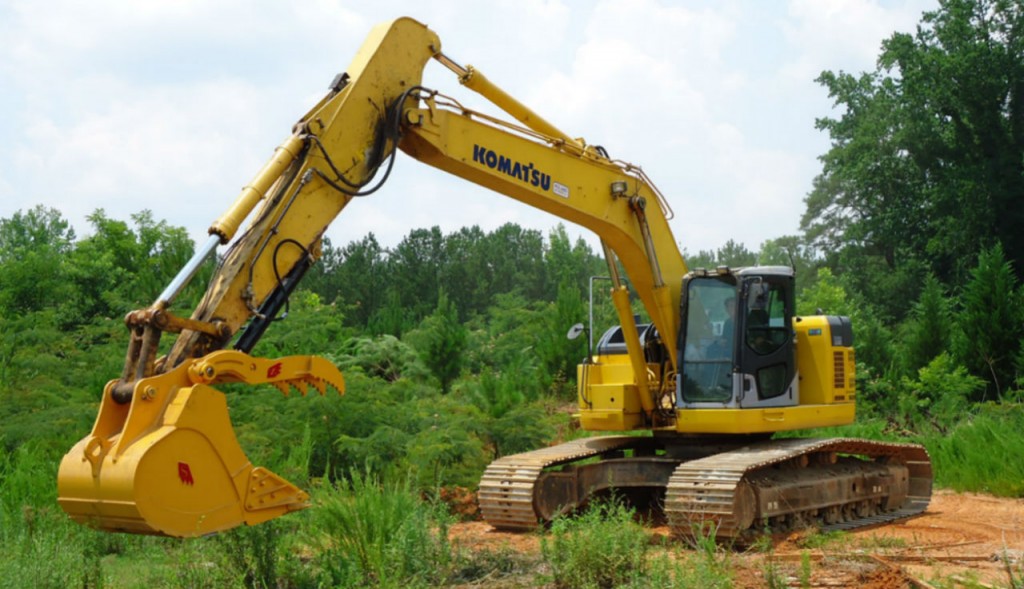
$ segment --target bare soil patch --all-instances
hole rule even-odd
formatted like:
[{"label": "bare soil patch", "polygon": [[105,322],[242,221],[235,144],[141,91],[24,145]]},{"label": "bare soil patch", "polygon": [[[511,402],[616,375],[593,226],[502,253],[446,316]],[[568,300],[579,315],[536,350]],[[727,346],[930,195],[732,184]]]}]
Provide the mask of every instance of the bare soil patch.
[{"label": "bare soil patch", "polygon": [[[784,578],[790,587],[800,587],[806,579],[801,576],[802,561],[810,560],[809,587],[856,587],[860,589],[928,588],[938,586],[1009,587],[1008,565],[1019,580],[1024,574],[1024,499],[999,498],[978,494],[936,491],[926,513],[908,520],[852,531],[820,547],[808,548],[806,533],[774,538],[769,550],[736,552],[729,557],[735,572],[735,587],[766,587],[769,575]],[[451,529],[451,539],[465,549],[495,553],[510,552],[540,560],[540,533],[501,533],[482,521],[456,523]],[[669,535],[666,527],[651,528],[652,542],[662,545],[661,536]],[[682,543],[668,542],[668,551],[685,551]],[[518,584],[505,586],[531,586],[528,577],[519,577]]]}]

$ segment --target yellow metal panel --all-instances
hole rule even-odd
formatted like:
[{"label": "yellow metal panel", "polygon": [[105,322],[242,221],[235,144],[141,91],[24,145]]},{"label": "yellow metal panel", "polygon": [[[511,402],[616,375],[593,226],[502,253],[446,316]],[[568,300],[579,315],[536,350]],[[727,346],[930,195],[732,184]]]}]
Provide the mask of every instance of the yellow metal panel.
[{"label": "yellow metal panel", "polygon": [[587,431],[627,431],[643,427],[643,418],[641,414],[627,414],[620,411],[607,411],[585,410],[580,412],[580,422],[581,428]]},{"label": "yellow metal panel", "polygon": [[800,375],[800,393],[801,403],[810,405],[853,402],[856,397],[856,391],[854,351],[851,347],[833,345],[831,328],[826,316],[809,316],[797,318],[794,323],[797,340],[797,364]]},{"label": "yellow metal panel", "polygon": [[824,316],[798,317],[794,322],[794,326],[797,338],[797,365],[800,376],[800,403],[810,405],[834,403],[834,392],[832,384],[834,376],[830,326]]},{"label": "yellow metal panel", "polygon": [[640,413],[642,408],[634,385],[608,384],[600,384],[589,387],[589,396],[594,410],[609,410],[624,411],[628,413]]},{"label": "yellow metal panel", "polygon": [[[631,384],[634,382],[633,373],[633,368],[625,354],[601,357],[600,362],[591,366],[591,381],[597,384],[606,383],[618,383]],[[609,361],[608,358],[616,358],[618,361]],[[596,376],[597,380],[593,380]]]},{"label": "yellow metal panel", "polygon": [[578,405],[580,409],[580,422],[583,429],[589,431],[623,431],[644,427],[643,413],[636,387],[633,383],[633,371],[625,354],[602,358],[615,360],[594,364],[578,366],[577,375],[579,384]]},{"label": "yellow metal panel", "polygon": [[843,425],[853,422],[855,418],[855,406],[851,403],[830,405],[804,405],[793,407],[762,409],[677,409],[676,414],[676,431],[683,433],[718,434],[742,434],[767,433]]}]

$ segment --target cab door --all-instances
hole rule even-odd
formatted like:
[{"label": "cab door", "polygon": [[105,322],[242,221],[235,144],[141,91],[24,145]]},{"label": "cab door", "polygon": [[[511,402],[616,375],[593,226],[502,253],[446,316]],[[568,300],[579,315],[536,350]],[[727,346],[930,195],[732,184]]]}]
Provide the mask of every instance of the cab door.
[{"label": "cab door", "polygon": [[796,377],[794,338],[792,323],[795,302],[793,277],[784,275],[763,274],[741,276],[738,335],[735,342],[740,376],[739,407],[775,407],[796,405],[799,401]]}]

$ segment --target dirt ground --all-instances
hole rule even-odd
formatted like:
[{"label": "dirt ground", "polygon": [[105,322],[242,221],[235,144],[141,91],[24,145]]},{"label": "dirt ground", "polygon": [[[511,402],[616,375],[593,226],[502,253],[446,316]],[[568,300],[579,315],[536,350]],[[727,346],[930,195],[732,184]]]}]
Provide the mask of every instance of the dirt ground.
[{"label": "dirt ground", "polygon": [[[965,587],[976,588],[1011,587],[1008,565],[1018,583],[1024,582],[1024,499],[995,498],[990,496],[937,491],[926,513],[908,520],[849,532],[827,542],[821,547],[809,547],[807,536],[798,534],[775,538],[771,549],[738,551],[729,556],[736,588],[766,587],[765,569],[773,565],[790,587],[855,587],[862,589]],[[498,532],[482,521],[458,523],[451,530],[453,541],[472,550],[510,551],[540,559],[540,535]],[[801,561],[810,558],[811,565],[809,584],[800,579]],[[668,528],[653,528],[651,535],[667,536]],[[674,547],[683,550],[682,543]]]}]

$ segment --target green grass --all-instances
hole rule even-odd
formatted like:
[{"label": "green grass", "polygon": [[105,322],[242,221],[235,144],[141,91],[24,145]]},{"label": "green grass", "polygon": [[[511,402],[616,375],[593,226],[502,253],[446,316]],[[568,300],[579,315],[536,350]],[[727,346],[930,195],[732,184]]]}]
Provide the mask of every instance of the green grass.
[{"label": "green grass", "polygon": [[615,500],[595,505],[576,518],[560,518],[552,524],[550,537],[542,539],[542,553],[551,570],[551,575],[555,586],[560,589],[597,589],[622,586],[643,576],[646,572],[649,542],[647,534],[643,527],[634,521],[634,512],[620,502]]},{"label": "green grass", "polygon": [[654,547],[644,525],[637,521],[635,513],[618,500],[614,500],[592,505],[587,511],[573,518],[562,518],[553,522],[549,535],[543,538],[541,544],[542,555],[550,570],[539,582],[552,584],[558,589],[598,589],[655,587],[728,589],[733,585],[727,554],[716,546],[713,535],[697,535],[696,552],[683,554],[675,547]]},{"label": "green grass", "polygon": [[892,536],[881,536],[873,533],[870,537],[860,539],[859,544],[863,549],[880,549],[884,550],[901,549],[908,547],[907,541],[903,538]]},{"label": "green grass", "polygon": [[834,547],[838,545],[844,545],[849,542],[849,535],[845,532],[836,530],[832,531],[822,531],[814,529],[800,539],[798,543],[802,548],[813,549],[821,549]]},{"label": "green grass", "polygon": [[315,498],[318,504],[308,523],[309,527],[305,534],[311,547],[317,551],[316,564],[321,568],[327,585],[335,587],[388,587],[435,586],[444,581],[451,571],[454,553],[447,537],[447,516],[418,497],[408,483],[383,483],[369,475],[353,473],[349,481],[319,488]]},{"label": "green grass", "polygon": [[1024,456],[1024,438],[1020,434],[1024,429],[1024,406],[1019,405],[1009,406],[982,406],[976,414],[960,422],[945,434],[934,433],[921,436],[920,441],[927,447],[933,462],[937,485],[959,491],[981,492],[1006,497],[1024,497],[1024,461],[1011,458]]},{"label": "green grass", "polygon": [[801,589],[809,589],[811,581],[812,571],[812,565],[809,551],[805,550],[801,552],[799,579]]}]

